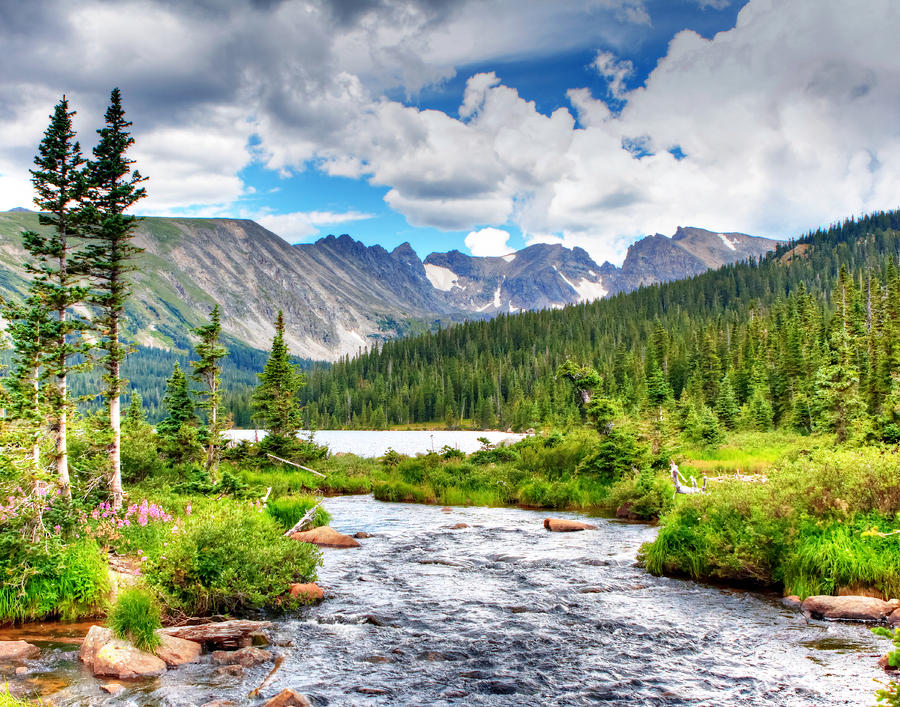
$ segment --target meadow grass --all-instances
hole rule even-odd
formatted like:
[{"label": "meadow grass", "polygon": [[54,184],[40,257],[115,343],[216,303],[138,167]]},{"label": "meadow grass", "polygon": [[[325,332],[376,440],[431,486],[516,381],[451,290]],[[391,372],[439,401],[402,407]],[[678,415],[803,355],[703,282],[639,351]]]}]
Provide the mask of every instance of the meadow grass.
[{"label": "meadow grass", "polygon": [[121,592],[108,613],[107,623],[117,638],[131,641],[136,648],[153,653],[161,644],[161,638],[155,631],[162,627],[160,606],[155,596],[147,589],[140,587],[131,587]]}]

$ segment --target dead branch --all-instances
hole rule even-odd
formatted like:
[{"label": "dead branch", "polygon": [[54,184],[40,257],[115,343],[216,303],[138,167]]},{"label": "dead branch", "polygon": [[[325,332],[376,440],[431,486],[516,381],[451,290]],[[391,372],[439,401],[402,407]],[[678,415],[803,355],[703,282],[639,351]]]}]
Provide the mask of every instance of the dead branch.
[{"label": "dead branch", "polygon": [[288,537],[294,533],[302,531],[306,525],[314,519],[317,508],[324,502],[324,497],[314,506],[306,512],[306,513],[293,527],[284,533],[284,537]]},{"label": "dead branch", "polygon": [[314,474],[322,478],[325,478],[325,475],[319,472],[286,459],[281,458],[267,452],[267,456],[284,463],[294,466],[303,470]]}]

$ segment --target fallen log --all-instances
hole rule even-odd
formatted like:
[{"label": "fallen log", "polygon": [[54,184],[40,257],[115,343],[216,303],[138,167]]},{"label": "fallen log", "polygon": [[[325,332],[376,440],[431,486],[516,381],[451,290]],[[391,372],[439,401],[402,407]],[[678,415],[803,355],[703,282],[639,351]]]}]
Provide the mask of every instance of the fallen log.
[{"label": "fallen log", "polygon": [[251,634],[271,627],[272,623],[268,621],[236,620],[163,628],[160,633],[192,641],[224,650],[233,650],[249,646],[252,642]]},{"label": "fallen log", "polygon": [[314,474],[322,478],[325,478],[325,475],[319,472],[304,466],[297,463],[277,456],[269,453],[267,453],[267,456],[281,462],[294,466],[303,470]]},{"label": "fallen log", "polygon": [[692,475],[690,478],[691,485],[687,485],[687,481],[681,473],[678,467],[674,462],[670,462],[670,468],[673,482],[675,486],[675,492],[673,495],[673,501],[676,494],[705,494],[706,490],[707,480],[705,476],[702,488],[698,488],[696,478]]},{"label": "fallen log", "polygon": [[290,537],[293,533],[301,531],[314,519],[316,511],[320,505],[324,502],[324,497],[314,506],[306,512],[306,514],[292,527],[283,534],[286,537]]}]

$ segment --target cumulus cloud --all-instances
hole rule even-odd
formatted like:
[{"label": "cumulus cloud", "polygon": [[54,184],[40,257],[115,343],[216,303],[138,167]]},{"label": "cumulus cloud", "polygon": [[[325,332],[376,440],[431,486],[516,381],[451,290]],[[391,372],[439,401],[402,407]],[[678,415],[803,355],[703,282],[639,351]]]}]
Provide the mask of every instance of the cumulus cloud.
[{"label": "cumulus cloud", "polygon": [[253,215],[254,220],[291,243],[301,240],[320,233],[320,227],[340,224],[350,222],[364,220],[372,218],[374,214],[356,211],[339,212],[321,211],[312,211],[308,212],[296,212],[284,214],[269,214]]},{"label": "cumulus cloud", "polygon": [[[5,54],[0,97],[0,208],[24,205],[31,157],[54,101],[65,90],[80,111],[78,127],[87,147],[112,85],[121,86],[137,140],[134,155],[151,180],[146,210],[234,213],[246,188],[240,172],[255,161],[284,175],[314,169],[387,187],[385,202],[414,225],[464,231],[515,224],[532,241],[552,239],[586,248],[596,259],[620,260],[631,239],[684,224],[784,237],[853,213],[896,206],[900,185],[900,75],[894,54],[900,6],[892,0],[850,4],[840,0],[752,0],[740,11],[735,27],[708,40],[688,30],[677,34],[643,86],[627,88],[633,68],[624,54],[652,18],[641,0],[581,0],[569,3],[411,0],[354,3],[307,0],[239,4],[85,0],[80,3],[28,3],[15,10],[0,2],[0,38]],[[569,86],[569,106],[546,115],[492,71],[469,76],[457,114],[419,109],[384,96],[408,93],[455,75],[463,66],[575,49],[595,51],[594,68],[608,81],[609,95],[598,96],[578,85]],[[318,224],[299,215],[265,215],[287,238],[306,238]],[[719,8],[726,0],[696,0],[702,7]]]},{"label": "cumulus cloud", "polygon": [[500,256],[510,253],[511,249],[506,245],[510,236],[508,231],[492,227],[487,227],[479,230],[470,232],[465,238],[465,244],[472,254],[477,257],[492,256]]}]

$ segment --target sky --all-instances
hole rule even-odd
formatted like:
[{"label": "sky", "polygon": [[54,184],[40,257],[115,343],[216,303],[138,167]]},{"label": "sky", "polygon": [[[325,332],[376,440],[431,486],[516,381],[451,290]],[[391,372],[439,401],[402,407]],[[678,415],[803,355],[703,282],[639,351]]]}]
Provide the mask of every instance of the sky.
[{"label": "sky", "polygon": [[149,180],[139,214],[252,218],[292,243],[343,233],[389,249],[408,241],[421,256],[454,248],[476,255],[500,255],[539,241],[584,247],[598,262],[621,263],[629,244],[645,235],[691,226],[785,239],[854,214],[900,207],[900,62],[896,57],[900,4],[893,0],[430,0],[60,0],[0,1],[0,210],[33,204],[28,170],[54,104],[66,93],[84,150],[93,146],[111,88],[120,87],[136,141],[131,155]]}]

